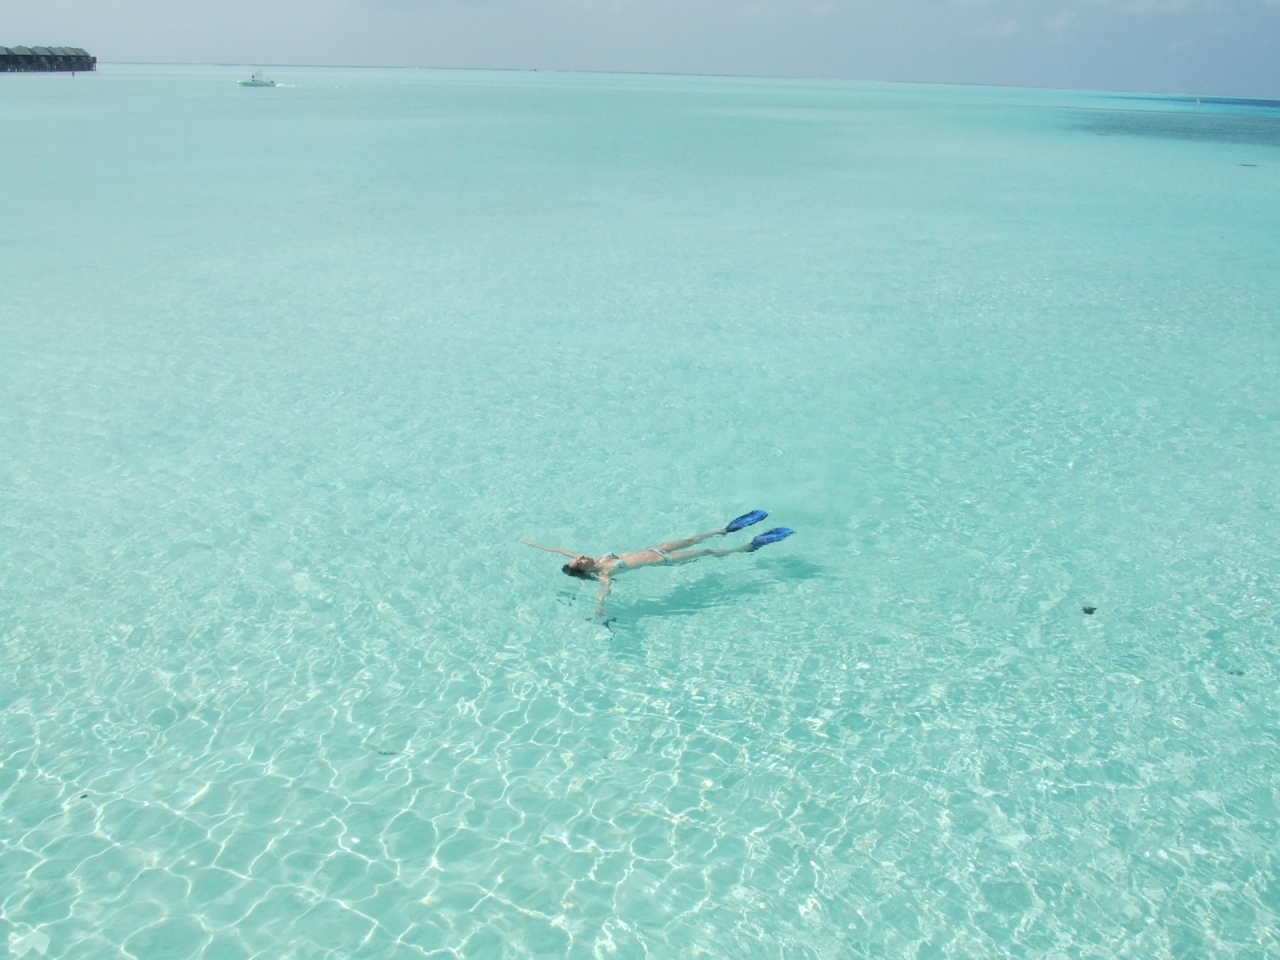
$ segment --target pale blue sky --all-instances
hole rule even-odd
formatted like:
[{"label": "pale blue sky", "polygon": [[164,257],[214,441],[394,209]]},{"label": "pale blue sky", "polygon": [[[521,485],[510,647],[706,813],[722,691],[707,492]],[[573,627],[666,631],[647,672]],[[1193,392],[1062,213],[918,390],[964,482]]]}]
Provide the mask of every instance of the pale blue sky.
[{"label": "pale blue sky", "polygon": [[704,73],[919,81],[1153,91],[1280,98],[1280,0],[180,0],[0,0],[0,44],[83,45],[104,60],[270,64],[340,64]]}]

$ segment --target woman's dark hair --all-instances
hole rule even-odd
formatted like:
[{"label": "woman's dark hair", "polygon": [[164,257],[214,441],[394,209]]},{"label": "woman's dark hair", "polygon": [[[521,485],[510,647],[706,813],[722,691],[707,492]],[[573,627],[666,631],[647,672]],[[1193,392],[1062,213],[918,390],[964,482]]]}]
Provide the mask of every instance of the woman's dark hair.
[{"label": "woman's dark hair", "polygon": [[591,573],[575,569],[569,564],[562,565],[562,572],[573,577],[586,580],[591,580],[595,579],[594,575]]}]

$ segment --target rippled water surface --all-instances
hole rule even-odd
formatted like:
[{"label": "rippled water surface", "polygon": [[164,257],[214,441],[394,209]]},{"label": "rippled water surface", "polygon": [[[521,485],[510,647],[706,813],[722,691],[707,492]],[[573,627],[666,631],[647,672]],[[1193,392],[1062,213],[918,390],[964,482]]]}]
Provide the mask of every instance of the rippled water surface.
[{"label": "rippled water surface", "polygon": [[[0,866],[0,948],[19,958],[165,958],[1267,958],[1280,957],[1280,479],[1280,110],[1018,91],[738,80],[409,71],[279,70],[277,89],[240,89],[234,69],[107,67],[96,75],[3,77],[0,92]],[[599,554],[711,529],[754,506],[799,533],[760,552],[630,573],[615,586],[606,627],[592,621],[593,591],[521,538]]]}]

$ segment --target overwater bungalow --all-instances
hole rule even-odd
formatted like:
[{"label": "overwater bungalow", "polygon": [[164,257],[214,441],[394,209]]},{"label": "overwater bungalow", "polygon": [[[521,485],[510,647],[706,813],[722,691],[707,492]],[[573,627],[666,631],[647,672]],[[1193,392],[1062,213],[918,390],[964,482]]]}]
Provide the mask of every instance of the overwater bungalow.
[{"label": "overwater bungalow", "polygon": [[67,72],[92,71],[96,69],[97,59],[81,48],[59,47],[0,47],[0,72]]}]

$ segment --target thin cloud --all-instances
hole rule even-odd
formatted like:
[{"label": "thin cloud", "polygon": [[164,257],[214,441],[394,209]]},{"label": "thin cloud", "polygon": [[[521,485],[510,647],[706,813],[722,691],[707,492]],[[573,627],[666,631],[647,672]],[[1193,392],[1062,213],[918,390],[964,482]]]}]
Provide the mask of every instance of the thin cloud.
[{"label": "thin cloud", "polygon": [[1222,7],[1220,0],[1092,0],[1093,5],[1119,8],[1125,12],[1142,15],[1147,14],[1163,14],[1182,13],[1192,11],[1212,12]]},{"label": "thin cloud", "polygon": [[1069,8],[1065,8],[1049,20],[1047,26],[1050,31],[1057,34],[1064,33],[1078,17],[1077,12],[1073,9]]},{"label": "thin cloud", "polygon": [[1007,39],[1018,33],[1020,26],[1018,20],[1010,19],[983,25],[973,31],[974,36],[992,39]]}]

